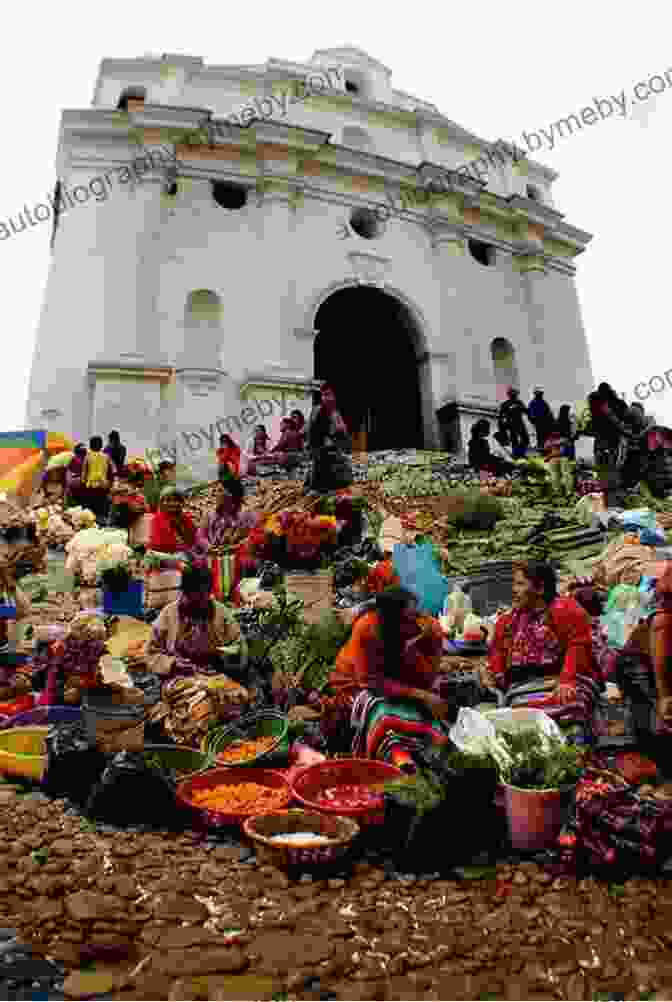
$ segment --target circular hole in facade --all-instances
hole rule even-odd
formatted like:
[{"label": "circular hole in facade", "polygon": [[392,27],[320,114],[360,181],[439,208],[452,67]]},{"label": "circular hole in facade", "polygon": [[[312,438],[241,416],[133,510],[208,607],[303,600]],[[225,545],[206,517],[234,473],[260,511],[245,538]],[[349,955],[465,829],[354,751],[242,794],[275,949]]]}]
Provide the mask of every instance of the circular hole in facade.
[{"label": "circular hole in facade", "polygon": [[230,182],[218,182],[212,182],[212,195],[214,200],[220,207],[232,210],[238,210],[243,208],[247,202],[247,190],[245,186]]},{"label": "circular hole in facade", "polygon": [[177,196],[178,192],[178,185],[177,181],[167,182],[164,188],[164,191],[167,196],[173,197]]},{"label": "circular hole in facade", "polygon": [[350,225],[354,232],[361,237],[365,239],[374,239],[380,237],[383,233],[385,229],[385,223],[381,216],[381,214],[366,208],[359,208],[353,210],[350,216]]},{"label": "circular hole in facade", "polygon": [[346,79],[345,86],[346,91],[353,94],[357,94],[360,92],[360,88],[357,83],[350,79]]},{"label": "circular hole in facade", "polygon": [[541,202],[542,200],[540,189],[534,185],[529,185],[529,183],[526,187],[526,194],[527,198],[534,201]]},{"label": "circular hole in facade", "polygon": [[495,248],[481,241],[468,239],[468,248],[471,255],[477,262],[485,266],[493,266],[495,262]]}]

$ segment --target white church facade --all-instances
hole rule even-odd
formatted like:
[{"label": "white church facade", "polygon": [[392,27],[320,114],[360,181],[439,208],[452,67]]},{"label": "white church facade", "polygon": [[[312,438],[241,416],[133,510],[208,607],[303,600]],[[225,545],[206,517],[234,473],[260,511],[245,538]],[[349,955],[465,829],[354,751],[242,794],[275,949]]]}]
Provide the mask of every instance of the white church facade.
[{"label": "white church facade", "polygon": [[574,261],[592,237],[568,223],[554,205],[551,188],[558,175],[503,143],[490,144],[443,116],[433,105],[392,88],[390,70],[356,48],[318,50],[305,65],[274,59],[261,66],[206,66],[201,59],[174,55],[102,62],[91,109],[63,112],[57,163],[59,211],[54,222],[51,264],[29,385],[27,426],[54,429],[80,439],[117,429],[132,452],[159,447],[197,458],[216,447],[221,431],[245,442],[258,422],[272,424],[294,406],[306,410],[321,379],[333,384],[347,424],[372,449],[404,446],[462,448],[474,419],[493,415],[505,384],[517,384],[526,400],[538,382],[552,406],[575,402],[591,390],[593,381],[574,277]]}]

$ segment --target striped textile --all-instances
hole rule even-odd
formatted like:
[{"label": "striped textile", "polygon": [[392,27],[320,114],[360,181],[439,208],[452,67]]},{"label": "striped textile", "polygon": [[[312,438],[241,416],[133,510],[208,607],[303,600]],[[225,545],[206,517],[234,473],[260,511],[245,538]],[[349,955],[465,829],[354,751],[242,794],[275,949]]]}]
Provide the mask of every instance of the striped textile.
[{"label": "striped textile", "polygon": [[401,768],[414,764],[413,753],[432,743],[448,743],[448,736],[439,723],[434,721],[415,703],[408,701],[391,701],[372,695],[367,689],[358,694],[353,704],[350,723],[353,731],[352,752],[354,757],[369,758],[387,762]]},{"label": "striped textile", "polygon": [[525,683],[512,686],[507,692],[505,698],[505,707],[525,707],[542,709],[557,723],[566,739],[575,744],[593,746],[606,731],[606,723],[602,718],[601,685],[588,677],[579,675],[576,680],[577,698],[576,702],[567,705],[547,704],[543,702],[557,685],[557,678],[548,676],[531,678]]}]

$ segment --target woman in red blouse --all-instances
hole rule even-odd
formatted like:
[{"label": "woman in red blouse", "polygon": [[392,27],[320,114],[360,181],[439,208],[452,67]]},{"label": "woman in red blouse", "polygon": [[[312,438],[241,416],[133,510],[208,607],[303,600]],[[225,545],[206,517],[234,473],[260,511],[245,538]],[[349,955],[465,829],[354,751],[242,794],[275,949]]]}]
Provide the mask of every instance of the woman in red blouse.
[{"label": "woman in red blouse", "polygon": [[563,705],[577,702],[577,678],[596,681],[598,677],[592,646],[592,625],[589,615],[573,598],[558,596],[556,573],[550,565],[532,560],[518,564],[513,577],[513,610],[499,618],[496,625],[485,683],[506,690],[543,678],[547,684],[541,687],[542,693],[549,688],[550,681],[554,681],[548,702]]},{"label": "woman in red blouse", "polygon": [[152,524],[150,532],[149,549],[169,553],[189,552],[195,545],[197,529],[190,515],[184,512],[184,495],[176,487],[165,487],[161,494],[159,510],[152,518]]}]

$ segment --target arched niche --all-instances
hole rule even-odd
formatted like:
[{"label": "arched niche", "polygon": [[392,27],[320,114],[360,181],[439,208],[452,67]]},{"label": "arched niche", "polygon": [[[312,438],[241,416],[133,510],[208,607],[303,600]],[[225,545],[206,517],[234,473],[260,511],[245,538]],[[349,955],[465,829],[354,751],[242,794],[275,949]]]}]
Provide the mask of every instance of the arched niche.
[{"label": "arched niche", "polygon": [[493,340],[491,344],[491,355],[493,366],[495,383],[499,391],[498,396],[502,396],[509,387],[519,388],[519,378],[514,347],[507,339],[499,337]]},{"label": "arched niche", "polygon": [[184,345],[180,361],[192,367],[203,368],[219,368],[223,337],[222,323],[223,311],[221,299],[213,290],[199,289],[189,293],[185,303],[184,326]]}]

